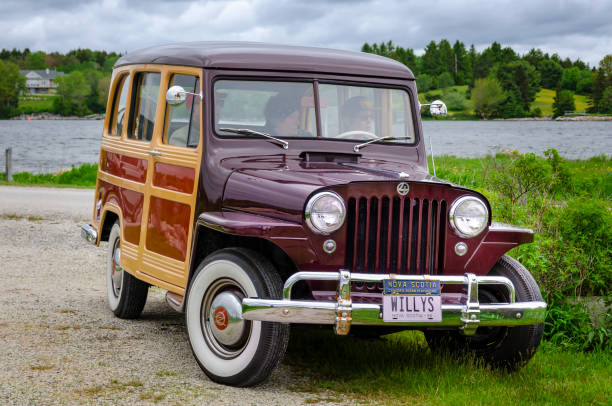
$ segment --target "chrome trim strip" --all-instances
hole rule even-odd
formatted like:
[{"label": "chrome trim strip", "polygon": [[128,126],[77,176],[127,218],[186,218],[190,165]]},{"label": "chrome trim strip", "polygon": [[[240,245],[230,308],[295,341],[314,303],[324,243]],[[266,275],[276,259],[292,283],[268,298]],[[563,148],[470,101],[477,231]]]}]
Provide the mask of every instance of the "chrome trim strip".
[{"label": "chrome trim strip", "polygon": [[[352,303],[350,292],[351,282],[380,282],[385,279],[408,280],[420,279],[424,281],[437,280],[444,284],[461,284],[467,287],[467,299],[464,305],[442,305],[442,321],[437,323],[427,322],[394,322],[393,325],[417,327],[458,327],[464,335],[473,335],[479,326],[511,326],[537,324],[544,322],[546,306],[546,302],[516,302],[515,288],[509,279],[501,276],[477,276],[470,273],[454,276],[408,275],[351,273],[345,269],[338,272],[322,272],[314,271],[294,273],[284,284],[283,300],[273,299],[247,298],[242,299],[242,315],[244,319],[288,323],[325,324],[333,324],[336,334],[344,335],[348,333],[351,324],[362,325],[390,325],[382,320],[382,305],[372,304]],[[337,301],[333,302],[295,300],[291,300],[291,288],[300,280],[317,280],[338,281]],[[479,285],[503,285],[508,291],[511,303],[496,303],[480,304],[478,300]]]},{"label": "chrome trim strip", "polygon": [[489,228],[490,231],[516,232],[527,232],[533,234],[534,234],[534,231],[528,228],[506,224],[507,223],[492,222]]},{"label": "chrome trim strip", "polygon": [[98,237],[97,232],[91,225],[87,224],[81,226],[81,236],[88,242],[94,245],[98,244],[97,243],[97,239]]}]

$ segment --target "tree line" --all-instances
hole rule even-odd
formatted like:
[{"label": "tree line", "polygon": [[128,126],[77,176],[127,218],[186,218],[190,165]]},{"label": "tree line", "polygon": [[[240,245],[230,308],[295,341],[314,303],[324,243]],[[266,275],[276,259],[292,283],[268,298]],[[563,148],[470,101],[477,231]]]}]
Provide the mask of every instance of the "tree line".
[{"label": "tree line", "polygon": [[[556,89],[554,108],[556,115],[575,109],[573,93],[589,97],[591,113],[612,113],[612,55],[605,56],[600,62],[598,67],[591,67],[580,60],[562,59],[557,53],[550,55],[534,48],[522,56],[509,47],[502,47],[498,42],[494,42],[481,52],[477,52],[473,44],[468,48],[460,40],[451,45],[448,40],[443,39],[438,42],[432,41],[426,46],[423,55],[417,56],[413,49],[400,47],[391,41],[363,45],[361,51],[389,57],[407,65],[415,74],[419,91],[424,93],[433,89],[444,89],[444,99],[450,109],[459,110],[465,108],[466,97],[471,100],[475,113],[483,117],[515,117],[536,116],[542,113],[530,108],[540,88]],[[19,95],[25,91],[25,78],[19,74],[19,69],[54,69],[66,74],[56,78],[57,93],[53,100],[53,112],[63,115],[82,115],[104,112],[113,64],[120,57],[119,53],[84,49],[72,50],[66,53],[37,51],[33,52],[27,49],[0,50],[0,118],[6,118],[19,113]],[[454,85],[468,85],[468,91],[466,95],[448,90]]]},{"label": "tree line", "polygon": [[[537,109],[531,110],[530,107],[540,89],[545,88],[556,90],[555,114],[561,114],[568,110],[575,110],[573,99],[574,93],[588,96],[591,106],[589,111],[593,113],[612,113],[612,55],[605,56],[601,61],[598,68],[592,67],[580,60],[563,59],[556,53],[551,55],[538,49],[532,49],[524,55],[520,55],[510,47],[502,47],[500,43],[494,42],[481,52],[477,52],[473,44],[468,49],[462,41],[456,41],[452,45],[448,40],[443,39],[438,42],[432,41],[426,46],[423,55],[417,56],[413,49],[400,47],[391,41],[362,45],[362,52],[373,53],[394,59],[408,66],[416,75],[419,92],[423,93],[433,89],[446,89],[454,85],[466,85],[476,113],[483,117],[520,117],[541,115]],[[461,95],[449,92],[446,95],[452,104],[462,106]]]},{"label": "tree line", "polygon": [[19,95],[25,91],[25,77],[19,74],[19,70],[39,70],[50,69],[65,73],[65,75],[56,77],[55,81],[57,85],[56,94],[53,100],[53,112],[64,116],[73,115],[81,116],[94,113],[101,113],[105,111],[111,74],[113,65],[120,56],[118,53],[85,49],[72,50],[64,54],[57,52],[46,53],[42,51],[31,52],[27,47],[24,51],[16,49],[1,49],[0,54],[0,118],[6,118],[18,113]]}]

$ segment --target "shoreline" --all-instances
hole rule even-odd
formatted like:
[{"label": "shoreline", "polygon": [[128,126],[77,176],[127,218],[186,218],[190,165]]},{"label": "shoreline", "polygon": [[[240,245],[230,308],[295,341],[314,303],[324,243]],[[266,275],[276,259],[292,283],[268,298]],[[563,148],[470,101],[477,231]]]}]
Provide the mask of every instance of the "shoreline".
[{"label": "shoreline", "polygon": [[85,116],[62,116],[57,114],[51,113],[44,112],[40,113],[36,113],[28,114],[23,113],[17,116],[12,117],[6,120],[18,120],[22,121],[41,120],[103,120],[106,116],[103,114],[93,114]]}]

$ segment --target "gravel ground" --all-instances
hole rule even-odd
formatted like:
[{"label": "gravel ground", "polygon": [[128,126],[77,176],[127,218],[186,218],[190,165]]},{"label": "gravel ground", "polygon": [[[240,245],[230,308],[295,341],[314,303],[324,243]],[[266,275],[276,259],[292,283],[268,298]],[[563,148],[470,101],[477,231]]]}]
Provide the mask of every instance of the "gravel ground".
[{"label": "gravel ground", "polygon": [[[0,315],[0,405],[101,404],[181,404],[250,405],[326,404],[339,401],[342,395],[326,393],[315,394],[292,392],[291,388],[310,379],[292,367],[281,363],[267,383],[259,387],[242,389],[226,387],[211,382],[200,369],[192,356],[184,326],[184,316],[173,311],[166,305],[163,290],[152,288],[142,318],[129,321],[115,318],[107,307],[104,273],[106,242],[98,248],[84,242],[80,237],[78,226],[87,220],[88,206],[74,210],[72,206],[50,208],[48,197],[35,199],[36,189],[31,194],[29,200],[38,200],[39,211],[35,203],[28,205],[12,204],[4,187],[0,191],[0,280],[4,289],[0,302],[4,310]],[[66,200],[74,201],[76,195],[89,203],[92,192],[57,189],[54,194],[73,196]]]}]

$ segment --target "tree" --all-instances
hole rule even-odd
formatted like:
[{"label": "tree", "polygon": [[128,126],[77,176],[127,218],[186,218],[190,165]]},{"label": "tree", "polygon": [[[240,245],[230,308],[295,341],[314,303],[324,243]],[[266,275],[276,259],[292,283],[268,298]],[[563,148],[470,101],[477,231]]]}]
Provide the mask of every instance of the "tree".
[{"label": "tree", "polygon": [[593,86],[593,90],[591,98],[593,106],[590,111],[598,111],[599,103],[603,95],[604,90],[612,85],[612,54],[608,54],[600,61],[598,70],[595,76]]},{"label": "tree", "polygon": [[86,103],[87,96],[91,94],[91,87],[87,82],[84,75],[79,71],[74,71],[68,75],[56,77],[56,81],[58,85],[57,90],[57,96],[54,101],[54,105],[56,112],[62,115],[84,115],[90,113]]},{"label": "tree", "polygon": [[551,59],[544,59],[537,65],[532,65],[537,67],[541,78],[540,85],[545,88],[552,89],[556,89],[561,79],[563,69],[560,64]]},{"label": "tree", "polygon": [[540,89],[540,75],[533,66],[526,61],[522,60],[519,60],[508,63],[498,65],[495,70],[495,74],[500,84],[505,91],[514,93],[516,102],[521,106],[522,110],[526,113],[530,111],[530,105],[535,99],[536,94]]},{"label": "tree", "polygon": [[426,92],[431,89],[437,87],[437,84],[434,78],[430,75],[425,74],[421,74],[416,77],[417,87],[419,92],[422,93]]},{"label": "tree", "polygon": [[454,85],[454,82],[453,77],[450,72],[443,72],[438,78],[438,84],[439,88],[447,88]]},{"label": "tree", "polygon": [[448,40],[443,39],[439,42],[438,49],[438,55],[440,67],[440,73],[449,72],[454,76],[454,68],[455,64],[454,53],[452,48]]},{"label": "tree", "polygon": [[598,109],[600,113],[611,114],[612,114],[612,86],[608,86],[604,91],[601,99],[599,100]]},{"label": "tree", "polygon": [[576,67],[571,67],[564,70],[561,79],[561,88],[563,89],[575,91],[576,90],[576,86],[581,74],[580,69]]},{"label": "tree", "polygon": [[472,74],[472,67],[471,62],[464,44],[460,41],[456,41],[453,46],[453,51],[455,59],[455,68],[453,71],[455,84],[462,85],[470,83]]},{"label": "tree", "polygon": [[590,95],[593,90],[594,80],[594,76],[592,72],[588,70],[583,70],[576,85],[576,93],[584,95]]},{"label": "tree", "polygon": [[442,72],[441,67],[439,60],[439,56],[438,49],[437,45],[435,41],[431,41],[425,48],[425,51],[422,57],[422,69],[423,73],[431,75],[438,76]]},{"label": "tree", "polygon": [[26,63],[25,65],[26,69],[38,70],[42,70],[46,68],[45,58],[46,54],[42,51],[37,51],[37,52],[29,54],[26,59]]},{"label": "tree", "polygon": [[569,90],[557,90],[556,95],[554,99],[553,106],[553,118],[563,115],[569,111],[575,111],[574,93]]},{"label": "tree", "polygon": [[507,96],[498,81],[494,78],[483,78],[481,79],[476,79],[474,87],[471,92],[471,99],[475,110],[482,118],[487,119],[502,102],[506,100]]},{"label": "tree", "polygon": [[25,77],[19,74],[19,69],[17,65],[13,63],[0,61],[0,118],[7,118],[11,116],[16,112],[18,105],[18,98],[20,91],[25,90]]}]

